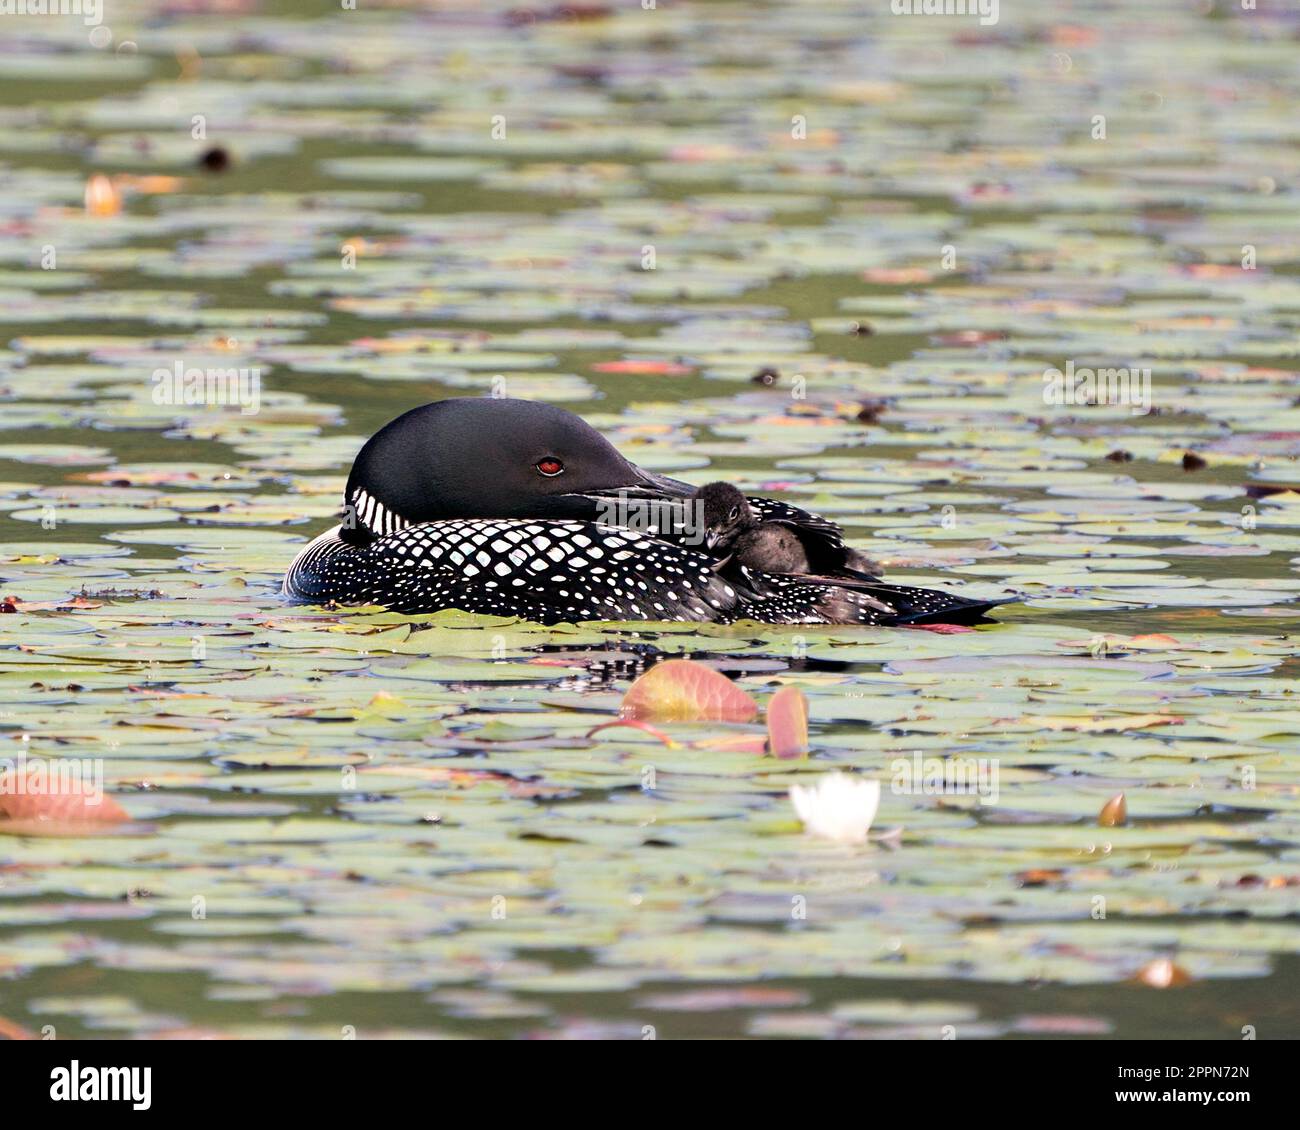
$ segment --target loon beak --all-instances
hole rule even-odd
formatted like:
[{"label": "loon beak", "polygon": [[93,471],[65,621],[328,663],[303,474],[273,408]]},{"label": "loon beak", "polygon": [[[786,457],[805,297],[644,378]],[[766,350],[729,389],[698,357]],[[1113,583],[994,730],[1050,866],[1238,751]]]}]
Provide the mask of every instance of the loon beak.
[{"label": "loon beak", "polygon": [[553,496],[553,502],[565,506],[573,516],[629,527],[655,536],[665,530],[689,529],[687,508],[684,501],[694,496],[695,488],[689,484],[630,465],[629,481],[619,485],[582,491],[567,495]]},{"label": "loon beak", "polygon": [[582,492],[581,496],[590,499],[650,499],[669,500],[693,497],[696,488],[687,483],[654,473],[632,465],[632,469],[636,477],[627,484]]}]

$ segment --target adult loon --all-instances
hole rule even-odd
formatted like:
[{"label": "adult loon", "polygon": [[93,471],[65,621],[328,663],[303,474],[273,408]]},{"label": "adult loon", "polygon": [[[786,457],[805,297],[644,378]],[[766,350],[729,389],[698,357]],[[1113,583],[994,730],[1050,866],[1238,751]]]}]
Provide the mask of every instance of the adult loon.
[{"label": "adult loon", "polygon": [[410,615],[452,609],[552,623],[597,620],[893,624],[976,621],[998,601],[975,601],[934,590],[888,585],[871,575],[871,564],[844,543],[838,525],[771,498],[747,499],[759,520],[779,524],[800,539],[809,569],[795,574],[762,571],[706,546],[707,532],[692,514],[696,487],[636,467],[580,417],[552,405],[512,399],[456,398],[423,405],[388,423],[362,447],[347,478],[341,522],[301,550],[283,579],[284,596],[300,601],[346,605],[378,605]]}]

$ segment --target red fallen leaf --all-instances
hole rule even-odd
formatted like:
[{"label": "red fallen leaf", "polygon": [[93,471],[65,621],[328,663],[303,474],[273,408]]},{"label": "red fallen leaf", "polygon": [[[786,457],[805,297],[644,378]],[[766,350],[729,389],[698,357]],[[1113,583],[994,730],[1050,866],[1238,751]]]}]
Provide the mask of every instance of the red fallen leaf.
[{"label": "red fallen leaf", "polygon": [[1053,44],[1089,46],[1097,42],[1098,32],[1093,28],[1076,25],[1060,25],[1049,29],[1049,36]]},{"label": "red fallen leaf", "polygon": [[915,630],[921,630],[933,632],[937,634],[957,634],[976,631],[971,627],[962,625],[938,623],[939,624],[911,625],[900,625]]},{"label": "red fallen leaf", "polygon": [[0,775],[0,832],[25,835],[64,835],[93,834],[108,826],[128,821],[130,815],[108,795],[101,796],[98,803],[92,803],[93,797],[80,792],[63,792],[55,791],[27,792],[23,781],[19,780],[14,769]]},{"label": "red fallen leaf", "polygon": [[808,752],[808,707],[806,697],[797,687],[787,686],[777,691],[768,703],[767,714],[768,747],[772,756],[781,759],[788,759],[806,756]]},{"label": "red fallen leaf", "polygon": [[1023,887],[1037,887],[1062,880],[1065,876],[1065,872],[1057,869],[1031,869],[1019,873],[1016,877]]},{"label": "red fallen leaf", "polygon": [[1205,263],[1187,265],[1180,268],[1181,273],[1200,279],[1240,278],[1244,277],[1242,267]]},{"label": "red fallen leaf", "polygon": [[674,659],[659,663],[635,680],[624,697],[621,707],[622,718],[661,721],[752,721],[758,715],[758,705],[755,700],[714,669],[692,660]]},{"label": "red fallen leaf", "polygon": [[1147,647],[1181,646],[1180,641],[1174,637],[1163,633],[1150,633],[1132,636],[1129,642],[1130,646]]},{"label": "red fallen leaf", "polygon": [[596,363],[590,367],[594,372],[642,375],[664,375],[675,376],[688,375],[694,372],[693,367],[672,362],[644,360],[622,360]]},{"label": "red fallen leaf", "polygon": [[896,285],[921,284],[933,281],[935,274],[926,268],[913,267],[911,268],[869,268],[862,272],[862,280],[882,285]]},{"label": "red fallen leaf", "polygon": [[645,722],[629,718],[626,718],[603,723],[593,728],[586,733],[585,737],[589,739],[602,730],[618,727],[627,727],[634,728],[654,736],[670,748],[681,748],[677,742],[661,730]]},{"label": "red fallen leaf", "polygon": [[11,1040],[36,1040],[35,1034],[15,1023],[0,1016],[0,1039]]}]

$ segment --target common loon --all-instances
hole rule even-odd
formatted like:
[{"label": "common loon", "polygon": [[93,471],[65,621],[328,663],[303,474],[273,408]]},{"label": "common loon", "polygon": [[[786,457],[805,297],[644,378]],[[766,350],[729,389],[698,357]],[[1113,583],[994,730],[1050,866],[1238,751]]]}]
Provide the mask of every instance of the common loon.
[{"label": "common loon", "polygon": [[596,620],[893,624],[976,621],[998,601],[976,601],[933,590],[889,585],[872,576],[872,563],[844,543],[838,525],[774,499],[748,498],[753,520],[791,533],[803,548],[798,572],[765,570],[708,547],[695,486],[640,469],[622,456],[600,433],[574,414],[551,405],[507,398],[458,398],[434,402],[407,412],[380,429],[359,451],[347,480],[341,522],[304,547],[284,576],[283,595],[299,601],[345,605],[378,605],[409,615],[452,609],[552,623]]}]

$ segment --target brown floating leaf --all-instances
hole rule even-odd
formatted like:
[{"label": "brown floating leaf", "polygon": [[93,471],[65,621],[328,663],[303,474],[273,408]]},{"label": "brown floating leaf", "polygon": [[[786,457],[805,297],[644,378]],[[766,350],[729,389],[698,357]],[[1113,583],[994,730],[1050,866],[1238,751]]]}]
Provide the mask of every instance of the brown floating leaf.
[{"label": "brown floating leaf", "polygon": [[1127,815],[1127,807],[1124,793],[1120,793],[1110,799],[1102,808],[1098,818],[1098,826],[1107,827],[1121,826],[1126,823]]},{"label": "brown floating leaf", "polygon": [[1139,969],[1134,978],[1138,982],[1153,988],[1181,987],[1191,983],[1193,979],[1189,973],[1169,959],[1161,958],[1150,962]]}]

